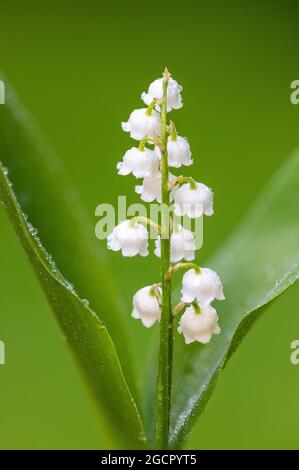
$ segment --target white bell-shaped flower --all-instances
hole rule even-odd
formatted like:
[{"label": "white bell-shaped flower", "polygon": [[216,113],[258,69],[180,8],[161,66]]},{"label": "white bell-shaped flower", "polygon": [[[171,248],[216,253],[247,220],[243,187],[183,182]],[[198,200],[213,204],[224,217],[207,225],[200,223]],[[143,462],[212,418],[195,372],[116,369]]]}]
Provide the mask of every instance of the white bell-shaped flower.
[{"label": "white bell-shaped flower", "polygon": [[114,251],[122,250],[122,255],[126,257],[131,257],[139,254],[142,256],[148,256],[148,232],[143,225],[132,220],[125,220],[115,227],[112,232],[108,235],[107,240],[107,244],[108,248]]},{"label": "white bell-shaped flower", "polygon": [[213,215],[213,191],[204,184],[195,182],[196,183],[186,183],[184,184],[174,191],[174,211],[177,216],[183,216],[185,215],[191,218],[195,218],[200,217],[203,213],[208,216]]},{"label": "white bell-shaped flower", "polygon": [[153,174],[145,177],[143,181],[142,185],[135,186],[135,192],[140,195],[142,200],[145,202],[152,202],[156,199],[160,204],[161,200],[161,181],[162,177],[160,171]]},{"label": "white bell-shaped flower", "polygon": [[[184,229],[181,225],[177,224],[174,228],[173,232],[171,236],[170,255],[170,259],[171,263],[176,263],[182,260],[190,261],[194,260],[196,247],[195,240],[194,236],[190,230]],[[161,257],[161,241],[159,236],[155,241],[155,250],[154,252],[156,256]]]},{"label": "white bell-shaped flower", "polygon": [[[191,153],[190,146],[186,138],[178,136],[176,136],[176,140],[173,140],[171,134],[168,138],[167,146],[168,158],[168,163],[169,167],[178,168],[182,166],[189,166],[193,164],[193,161],[191,157]],[[156,145],[155,150],[160,159],[161,155],[160,149]]]},{"label": "white bell-shaped flower", "polygon": [[136,319],[140,319],[145,327],[149,328],[156,322],[160,320],[161,313],[159,303],[156,295],[154,286],[147,286],[137,291],[133,298],[133,306],[132,317]]},{"label": "white bell-shaped flower", "polygon": [[[162,172],[158,171],[144,178],[142,185],[135,186],[135,192],[140,195],[142,200],[145,202],[151,202],[155,200],[161,204],[161,188],[162,178],[161,173]],[[177,178],[169,172],[169,181],[172,181]],[[171,201],[174,195],[171,191],[170,196]]]},{"label": "white bell-shaped flower", "polygon": [[194,269],[190,269],[184,274],[182,282],[182,295],[181,300],[185,303],[189,303],[196,301],[203,307],[209,305],[214,299],[223,300],[225,299],[223,291],[223,285],[217,273],[209,268],[201,268],[199,272]]},{"label": "white bell-shaped flower", "polygon": [[137,178],[143,178],[153,174],[158,171],[160,163],[159,158],[156,152],[152,150],[146,148],[143,150],[133,147],[124,154],[123,161],[117,164],[118,174],[123,175],[127,175],[131,173]]},{"label": "white bell-shaped flower", "polygon": [[167,150],[168,152],[168,163],[170,167],[178,168],[183,165],[188,166],[192,165],[193,161],[191,157],[191,153],[190,146],[186,138],[180,136],[176,136],[176,140],[173,140],[171,134],[168,138]]},{"label": "white bell-shaped flower", "polygon": [[127,122],[122,122],[122,128],[125,132],[129,132],[131,137],[136,140],[141,140],[146,137],[154,137],[160,135],[161,125],[159,115],[154,109],[149,115],[147,108],[140,108],[142,109],[137,109],[132,112]]},{"label": "white bell-shaped flower", "polygon": [[[178,109],[182,108],[183,104],[181,95],[182,87],[175,80],[170,77],[168,81],[167,94],[167,113],[173,109]],[[149,88],[147,93],[143,92],[141,97],[145,104],[149,105],[155,99],[161,100],[163,96],[163,79],[159,78],[150,84]],[[155,106],[158,110],[160,109],[159,105]]]},{"label": "white bell-shaped flower", "polygon": [[211,339],[212,334],[219,334],[221,330],[217,322],[218,320],[218,316],[216,310],[210,305],[205,307],[201,307],[199,312],[192,306],[187,307],[179,322],[178,332],[183,334],[185,339],[185,343],[189,344],[195,341],[197,341],[204,344],[208,343]]}]

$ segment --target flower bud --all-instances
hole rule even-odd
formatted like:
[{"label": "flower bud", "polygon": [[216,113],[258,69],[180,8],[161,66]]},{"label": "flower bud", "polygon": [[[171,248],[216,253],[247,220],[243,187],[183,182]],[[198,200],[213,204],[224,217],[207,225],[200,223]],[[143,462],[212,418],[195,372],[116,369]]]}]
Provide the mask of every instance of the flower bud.
[{"label": "flower bud", "polygon": [[[142,185],[135,186],[135,192],[140,195],[142,200],[145,202],[151,202],[155,200],[161,204],[161,185],[162,179],[161,172],[159,171],[157,172],[145,177]],[[169,181],[172,181],[177,178],[169,172]],[[173,197],[172,191],[170,194],[171,201]]]},{"label": "flower bud", "polygon": [[198,313],[194,307],[195,306],[189,306],[185,311],[181,318],[179,323],[178,332],[183,334],[185,339],[185,343],[189,344],[195,341],[205,344],[210,342],[212,334],[219,334],[221,330],[217,322],[218,320],[218,316],[216,310],[212,306],[200,307],[200,311]]},{"label": "flower bud", "polygon": [[142,256],[148,256],[148,233],[145,227],[141,224],[131,220],[125,220],[115,227],[112,231],[107,238],[107,244],[108,248],[114,251],[122,250],[122,255],[126,257],[131,257],[139,254]]},{"label": "flower bud", "polygon": [[[171,236],[170,257],[171,263],[176,263],[184,259],[187,261],[192,261],[195,257],[195,252],[196,246],[194,237],[191,231],[185,229],[180,225],[176,225],[173,232]],[[155,255],[161,258],[161,241],[159,236],[155,242]]]},{"label": "flower bud", "polygon": [[153,286],[147,286],[137,291],[133,298],[133,306],[132,317],[136,319],[140,319],[145,327],[149,328],[156,322],[160,320],[161,313],[159,303]]},{"label": "flower bud", "polygon": [[191,153],[190,146],[186,138],[180,136],[176,136],[176,140],[173,140],[172,136],[169,136],[168,139],[167,149],[168,153],[168,163],[170,167],[180,168],[179,167],[183,166],[181,165],[188,166],[192,165],[193,161],[191,157]]},{"label": "flower bud", "polygon": [[224,295],[222,282],[216,272],[208,268],[201,268],[199,272],[194,269],[190,269],[184,274],[182,282],[182,295],[181,300],[185,303],[190,303],[196,300],[200,305],[202,307],[209,305],[214,299],[223,300],[225,299]]},{"label": "flower bud", "polygon": [[[171,167],[178,168],[182,166],[189,166],[193,164],[193,161],[191,157],[191,152],[189,144],[187,139],[183,137],[176,136],[176,140],[173,140],[172,136],[169,136],[167,145],[168,159],[168,166]],[[161,152],[158,146],[156,145],[155,150],[160,159],[161,157]]]},{"label": "flower bud", "polygon": [[156,199],[159,202],[161,202],[161,181],[162,177],[160,172],[156,172],[156,173],[151,175],[144,178],[142,185],[135,186],[135,192],[140,195],[142,200],[145,202],[152,202]]},{"label": "flower bud", "polygon": [[133,147],[124,154],[123,161],[117,164],[118,174],[123,175],[127,175],[131,173],[137,178],[143,178],[153,174],[158,171],[160,163],[158,155],[153,150],[147,149],[141,150],[135,147]]},{"label": "flower bud", "polygon": [[186,183],[184,184],[174,191],[174,211],[177,216],[183,216],[185,215],[191,218],[196,218],[200,217],[203,213],[208,216],[213,215],[213,191],[204,184],[195,182],[196,183]]},{"label": "flower bud", "polygon": [[159,136],[160,134],[161,125],[159,115],[154,109],[149,115],[147,108],[140,108],[142,109],[137,109],[132,112],[127,122],[122,122],[122,129],[126,132],[130,132],[131,137],[136,140],[141,140],[146,137],[152,137]]},{"label": "flower bud", "polygon": [[[167,113],[173,109],[179,109],[183,106],[181,94],[182,88],[175,80],[170,77],[168,81],[167,92]],[[147,93],[143,92],[141,97],[144,103],[148,105],[155,99],[161,100],[163,97],[163,80],[164,79],[160,78],[151,83]],[[158,110],[160,109],[159,105],[155,106]]]}]

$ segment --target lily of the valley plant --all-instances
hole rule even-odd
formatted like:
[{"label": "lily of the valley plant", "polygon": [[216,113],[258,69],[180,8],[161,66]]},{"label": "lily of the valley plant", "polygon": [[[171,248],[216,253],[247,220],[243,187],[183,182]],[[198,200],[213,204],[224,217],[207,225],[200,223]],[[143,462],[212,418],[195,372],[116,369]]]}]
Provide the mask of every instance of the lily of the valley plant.
[{"label": "lily of the valley plant", "polygon": [[[144,202],[151,202],[155,200],[163,205],[160,225],[150,219],[138,216],[120,223],[108,236],[108,248],[115,251],[121,251],[123,256],[131,257],[136,255],[147,256],[149,252],[148,245],[149,241],[148,227],[154,227],[157,232],[154,254],[161,258],[161,279],[151,285],[140,288],[134,296],[132,317],[140,320],[145,327],[150,327],[160,321],[160,350],[157,383],[156,438],[158,448],[168,448],[171,404],[172,372],[172,360],[174,335],[174,315],[180,315],[178,332],[184,335],[185,343],[199,342],[205,344],[210,342],[213,334],[219,334],[221,330],[218,324],[217,312],[211,304],[215,299],[224,300],[222,283],[216,272],[206,267],[202,267],[194,263],[196,246],[193,233],[174,221],[170,210],[165,211],[165,207],[170,208],[170,204],[174,200],[174,214],[179,217],[186,216],[192,219],[205,215],[209,216],[213,215],[213,194],[210,188],[190,177],[172,175],[168,169],[192,165],[191,150],[187,139],[178,135],[174,122],[167,119],[167,114],[183,106],[181,94],[182,88],[170,75],[166,68],[162,78],[155,80],[149,87],[148,92],[142,94],[142,99],[147,106],[133,111],[127,122],[122,123],[122,129],[140,144],[129,149],[117,165],[118,175],[131,175],[143,181],[134,188]],[[183,275],[180,301],[176,306],[172,306],[172,279],[175,273],[183,270],[187,271]]]},{"label": "lily of the valley plant", "polygon": [[[213,215],[213,195],[210,189],[191,178],[175,175],[181,168],[192,164],[190,147],[186,139],[178,135],[174,123],[167,119],[167,113],[182,106],[181,89],[166,70],[163,78],[155,81],[142,96],[146,106],[133,112],[124,127],[138,143],[126,153],[118,168],[118,173],[137,178],[136,191],[144,202],[158,201],[163,217],[156,222],[139,217],[124,221],[110,233],[108,244],[112,250],[121,250],[124,256],[148,255],[149,234],[156,230],[155,244],[149,248],[161,261],[161,278],[153,279],[151,286],[136,286],[132,315],[148,327],[160,321],[160,349],[156,399],[152,388],[155,384],[148,373],[144,393],[139,397],[138,385],[140,378],[136,377],[134,361],[130,353],[131,338],[127,333],[118,290],[114,284],[109,262],[105,258],[92,233],[92,223],[86,224],[86,212],[80,201],[64,196],[76,193],[68,183],[62,167],[49,149],[30,116],[17,99],[15,93],[7,88],[7,100],[0,113],[0,205],[6,212],[25,250],[66,339],[92,391],[102,418],[103,430],[109,437],[114,448],[123,449],[165,448],[182,449],[193,427],[209,401],[218,377],[245,335],[271,302],[298,280],[299,276],[299,189],[299,151],[295,152],[281,167],[240,224],[204,267],[194,264],[197,236],[185,222],[200,223],[196,217]],[[183,276],[178,305],[172,304],[173,275],[178,283],[183,269]],[[228,301],[217,303],[213,301],[223,298],[222,283],[211,267],[219,272],[224,281]],[[173,205],[175,214],[165,217],[161,207]],[[156,356],[151,350],[149,371],[154,370]],[[181,335],[174,331],[174,315]],[[219,312],[221,335],[217,317],[212,302]],[[174,366],[172,372],[172,348],[174,339]],[[52,406],[44,396],[45,406]],[[153,432],[156,423],[157,443]],[[41,187],[46,197],[40,198]],[[64,230],[52,230],[61,226]]]}]

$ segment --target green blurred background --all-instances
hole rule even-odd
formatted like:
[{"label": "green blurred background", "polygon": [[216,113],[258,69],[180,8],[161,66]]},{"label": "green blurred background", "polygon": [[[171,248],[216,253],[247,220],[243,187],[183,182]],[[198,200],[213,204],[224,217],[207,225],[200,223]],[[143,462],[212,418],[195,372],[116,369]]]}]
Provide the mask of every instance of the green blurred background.
[{"label": "green blurred background", "polygon": [[[77,187],[93,221],[95,207],[102,202],[116,203],[118,194],[128,194],[128,202],[139,202],[133,190],[135,179],[116,176],[115,165],[132,143],[119,125],[140,104],[139,95],[167,66],[183,87],[184,108],[172,115],[181,134],[189,137],[194,157],[194,167],[186,171],[215,189],[215,217],[205,221],[201,259],[206,259],[228,236],[269,178],[298,144],[299,107],[290,104],[290,82],[298,78],[299,28],[299,4],[296,0],[262,1],[194,1],[110,2],[85,1],[17,2],[3,0],[0,4],[0,67],[61,158],[72,182]],[[0,339],[6,343],[7,364],[0,367],[0,449],[79,448],[109,448],[104,429],[100,426],[92,403],[41,290],[5,214],[1,210],[0,277]],[[299,448],[298,424],[299,416],[299,366],[290,365],[290,341],[299,338],[299,288],[297,284],[269,308],[244,341],[221,376],[211,402],[188,442],[187,448]],[[132,342],[139,365],[142,369],[151,339],[158,329],[147,331],[136,321],[129,319],[132,295],[139,288],[157,279],[160,264],[154,256],[143,259],[123,259],[119,253],[109,253],[111,263],[127,306]]]}]

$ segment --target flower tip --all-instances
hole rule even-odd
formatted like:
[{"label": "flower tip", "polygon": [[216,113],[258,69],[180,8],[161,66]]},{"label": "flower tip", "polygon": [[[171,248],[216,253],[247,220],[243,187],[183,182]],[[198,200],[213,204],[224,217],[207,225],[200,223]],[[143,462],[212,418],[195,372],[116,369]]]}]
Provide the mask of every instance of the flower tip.
[{"label": "flower tip", "polygon": [[167,67],[165,67],[163,74],[163,79],[167,81],[171,77],[171,73],[169,71]]}]

